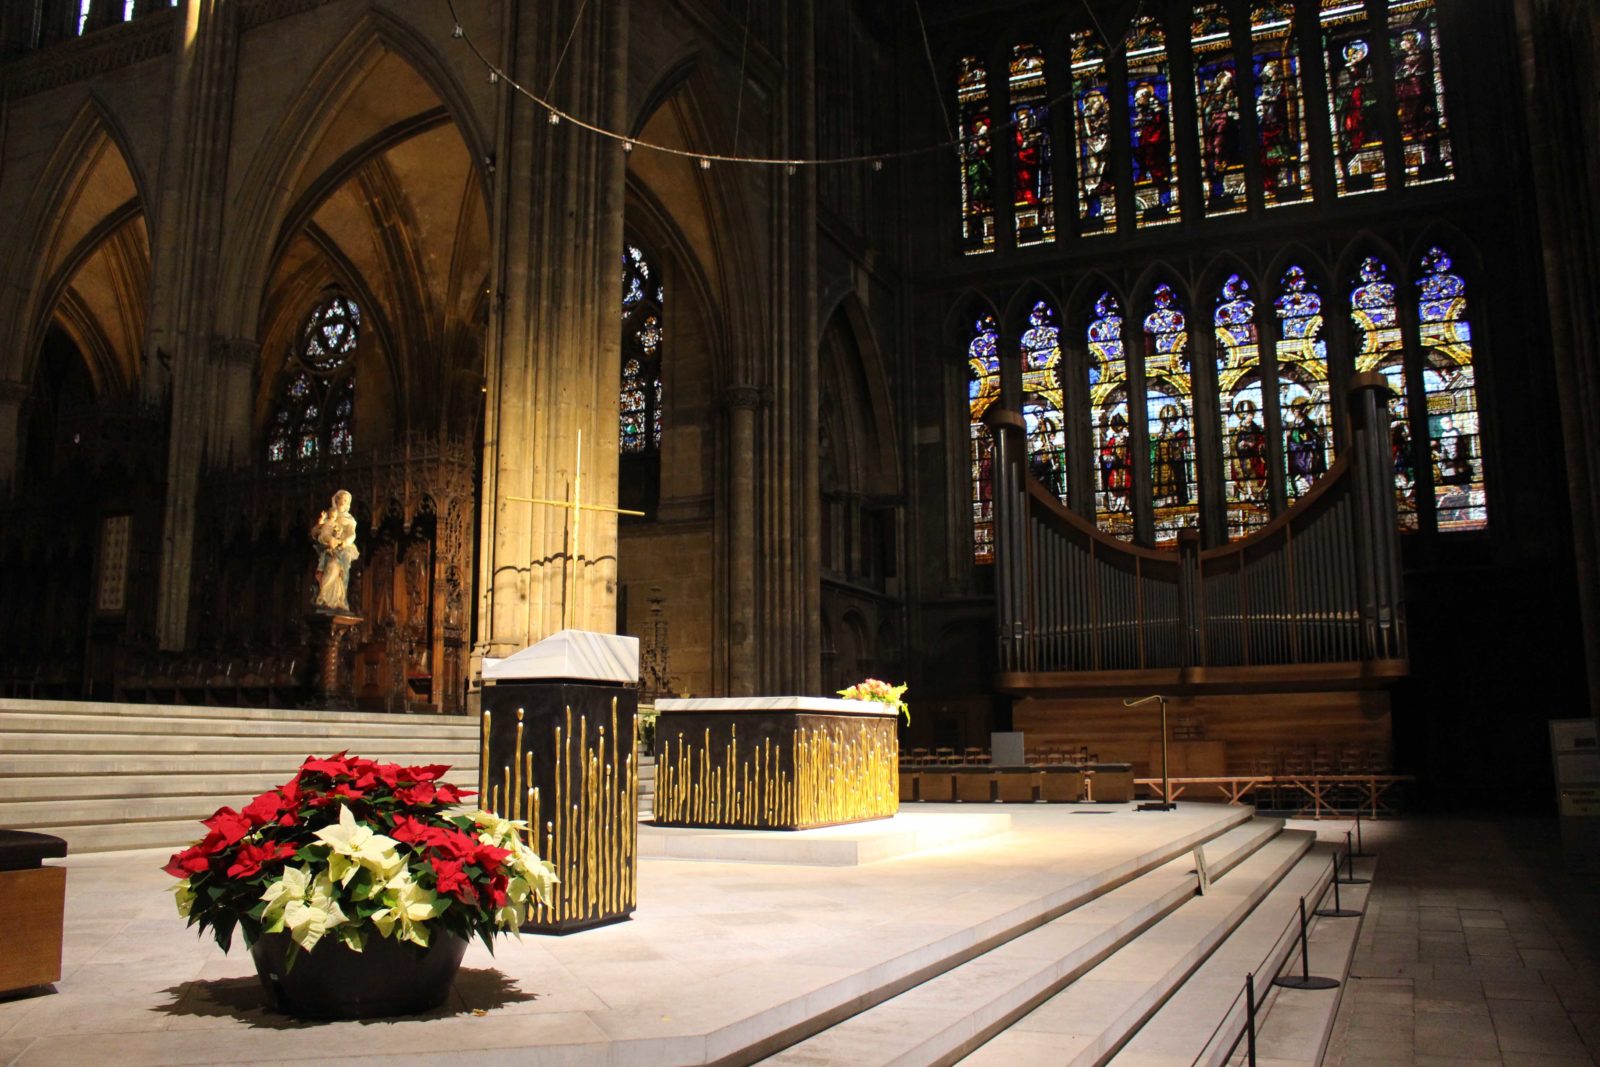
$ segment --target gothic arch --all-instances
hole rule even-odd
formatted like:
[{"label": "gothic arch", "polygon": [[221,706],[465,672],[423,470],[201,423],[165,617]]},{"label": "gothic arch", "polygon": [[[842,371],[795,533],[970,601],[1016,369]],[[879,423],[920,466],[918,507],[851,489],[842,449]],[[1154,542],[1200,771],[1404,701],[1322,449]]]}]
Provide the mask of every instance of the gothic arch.
[{"label": "gothic arch", "polygon": [[818,363],[824,382],[835,382],[844,388],[844,395],[835,397],[853,457],[857,457],[846,483],[851,490],[873,494],[890,494],[899,492],[898,434],[892,415],[894,409],[881,355],[863,309],[853,293],[840,300],[826,317]]},{"label": "gothic arch", "polygon": [[[98,389],[108,385],[130,386],[141,370],[149,270],[149,245],[146,233],[143,178],[120,125],[97,97],[90,95],[74,117],[45,166],[22,217],[30,221],[10,270],[11,281],[0,298],[0,323],[9,323],[9,335],[23,339],[0,362],[1,377],[30,382],[40,344],[71,284],[93,265],[103,276],[93,295],[81,296],[63,324],[77,334]],[[107,319],[90,332],[85,316]],[[110,339],[113,325],[120,339]]]},{"label": "gothic arch", "polygon": [[[334,44],[299,94],[286,104],[274,135],[258,147],[233,202],[239,205],[231,220],[241,228],[230,240],[221,270],[222,292],[237,302],[219,307],[219,328],[229,337],[255,337],[266,280],[292,232],[295,206],[324,199],[342,180],[329,187],[326,180],[336,173],[347,179],[358,166],[396,144],[442,124],[450,125],[462,140],[486,215],[490,209],[489,180],[482,165],[489,159],[488,139],[476,123],[474,109],[459,81],[428,40],[406,22],[385,11],[371,7],[358,16],[342,38]],[[376,69],[391,56],[424,84],[437,102],[437,108],[400,117],[344,150],[314,174],[306,173],[349,104]],[[323,181],[323,197],[317,198],[311,187]]]}]

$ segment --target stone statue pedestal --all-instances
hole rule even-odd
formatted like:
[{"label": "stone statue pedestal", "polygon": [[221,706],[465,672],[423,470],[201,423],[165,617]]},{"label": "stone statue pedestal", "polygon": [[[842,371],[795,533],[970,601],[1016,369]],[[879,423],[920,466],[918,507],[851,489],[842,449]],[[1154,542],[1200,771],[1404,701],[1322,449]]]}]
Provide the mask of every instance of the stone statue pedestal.
[{"label": "stone statue pedestal", "polygon": [[314,680],[312,702],[316,706],[325,707],[334,702],[353,702],[353,690],[349,679],[341,669],[343,645],[349,632],[363,621],[362,617],[344,612],[328,611],[313,611],[309,617],[312,656],[316,671]]}]

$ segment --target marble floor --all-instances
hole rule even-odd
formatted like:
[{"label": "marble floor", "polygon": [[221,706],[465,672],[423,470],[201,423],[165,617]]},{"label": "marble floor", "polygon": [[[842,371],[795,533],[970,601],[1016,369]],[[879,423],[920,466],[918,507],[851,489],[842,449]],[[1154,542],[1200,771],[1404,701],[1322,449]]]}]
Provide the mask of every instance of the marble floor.
[{"label": "marble floor", "polygon": [[1367,848],[1381,855],[1353,965],[1324,1062],[1330,1067],[1585,1065],[1600,1062],[1600,885],[1595,868],[1578,869],[1561,849],[1553,819],[1483,821],[1410,819],[1366,825]]},{"label": "marble floor", "polygon": [[[565,938],[535,937],[503,942],[493,957],[479,944],[469,949],[453,1000],[428,1017],[399,1021],[305,1024],[264,1012],[250,960],[238,947],[228,956],[187,929],[173,908],[162,851],[90,854],[69,858],[64,975],[53,994],[0,1001],[0,1065],[255,1063],[296,1061],[393,1062],[399,1056],[474,1063],[694,1063],[712,1061],[822,1013],[841,1012],[872,990],[1012,928],[1022,919],[1128,875],[1160,852],[1216,833],[1249,813],[1216,805],[1184,804],[1170,817],[1120,811],[1093,817],[1086,806],[1012,806],[1010,830],[856,867],[724,862],[647,857],[641,863],[639,908],[634,920]],[[918,812],[962,817],[959,806],[925,805]]]}]

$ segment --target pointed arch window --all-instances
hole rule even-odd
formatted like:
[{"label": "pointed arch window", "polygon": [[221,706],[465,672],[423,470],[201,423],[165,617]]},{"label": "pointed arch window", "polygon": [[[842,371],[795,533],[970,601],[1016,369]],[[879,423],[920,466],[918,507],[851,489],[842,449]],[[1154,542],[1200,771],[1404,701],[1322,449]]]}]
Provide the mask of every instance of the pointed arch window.
[{"label": "pointed arch window", "polygon": [[1327,470],[1332,458],[1331,411],[1326,347],[1323,338],[1322,300],[1300,266],[1292,265],[1284,272],[1274,304],[1280,330],[1276,350],[1278,373],[1278,402],[1282,427],[1286,493],[1291,503],[1304,494]]},{"label": "pointed arch window", "polygon": [[1398,318],[1396,288],[1388,279],[1388,267],[1379,258],[1368,256],[1359,265],[1357,281],[1351,292],[1351,317],[1355,330],[1355,368],[1357,372],[1376,371],[1387,379],[1390,389],[1390,451],[1400,528],[1404,530],[1418,529],[1416,494],[1416,460],[1411,431],[1402,333]]},{"label": "pointed arch window", "polygon": [[1055,309],[1042,299],[1034,305],[1021,339],[1022,413],[1025,421],[1030,472],[1065,502],[1067,490],[1066,434],[1060,372],[1061,353]]},{"label": "pointed arch window", "polygon": [[1112,134],[1111,98],[1106,62],[1107,53],[1104,45],[1092,31],[1085,29],[1072,33],[1071,69],[1076,155],[1077,208],[1080,232],[1086,234],[1115,232],[1117,220],[1115,185],[1110,165]]},{"label": "pointed arch window", "polygon": [[1302,70],[1294,23],[1294,6],[1287,0],[1255,5],[1251,17],[1252,65],[1257,123],[1257,144],[1265,206],[1272,207],[1301,202],[1313,195]]},{"label": "pointed arch window", "polygon": [[1430,462],[1437,526],[1442,531],[1481,529],[1488,524],[1472,343],[1465,284],[1453,270],[1452,258],[1439,247],[1432,247],[1421,258],[1418,283],[1418,314],[1423,366],[1422,374],[1427,410]]},{"label": "pointed arch window", "polygon": [[1266,406],[1263,395],[1255,300],[1251,297],[1249,282],[1237,274],[1231,274],[1218,294],[1214,318],[1217,359],[1217,380],[1223,442],[1228,538],[1244,537],[1270,520],[1269,472],[1269,451],[1265,423]]},{"label": "pointed arch window", "polygon": [[992,123],[987,66],[974,56],[960,59],[957,80],[957,92],[960,128],[961,251],[970,254],[991,251],[994,247],[994,213]]},{"label": "pointed arch window", "polygon": [[1163,283],[1154,288],[1152,309],[1144,321],[1145,347],[1145,418],[1149,443],[1150,490],[1156,545],[1174,542],[1179,530],[1198,524],[1198,500],[1196,490],[1192,392],[1186,316],[1171,287]]},{"label": "pointed arch window", "polygon": [[1134,533],[1132,498],[1133,470],[1129,420],[1127,367],[1123,339],[1123,314],[1115,295],[1105,291],[1096,301],[1093,316],[1087,329],[1088,378],[1097,478],[1095,497],[1096,522],[1102,531],[1130,540]]},{"label": "pointed arch window", "polygon": [[1044,53],[1037,45],[1019,44],[1013,47],[1009,71],[1009,86],[1012,127],[1012,154],[1016,244],[1020,247],[1054,241],[1055,231],[1050,111],[1047,96]]},{"label": "pointed arch window", "polygon": [[1394,73],[1395,99],[1406,184],[1419,184],[1450,179],[1453,175],[1452,145],[1445,105],[1445,87],[1440,62],[1439,34],[1434,0],[1390,0],[1388,7],[1390,43]]},{"label": "pointed arch window", "polygon": [[273,469],[301,468],[348,456],[354,453],[355,387],[355,357],[360,338],[361,314],[358,305],[347,296],[333,289],[310,312],[298,333],[296,343],[281,372],[278,399],[268,426],[265,461]]},{"label": "pointed arch window", "polygon": [[973,334],[968,344],[971,492],[974,541],[974,563],[992,564],[994,556],[993,476],[992,471],[992,440],[988,429],[983,422],[983,415],[999,397],[1001,388],[1000,368],[998,356],[998,326],[993,314],[982,314],[974,323]]},{"label": "pointed arch window", "polygon": [[1321,0],[1319,20],[1326,73],[1329,114],[1335,157],[1336,192],[1341,196],[1384,189],[1387,182],[1383,128],[1378,104],[1372,29],[1362,0]]},{"label": "pointed arch window", "polygon": [[625,244],[623,257],[621,375],[619,402],[619,496],[623,508],[652,512],[659,498],[663,395],[662,366],[664,343],[664,285],[645,253],[636,244]]},{"label": "pointed arch window", "polygon": [[1238,80],[1228,16],[1221,3],[1206,3],[1195,8],[1191,28],[1191,48],[1193,55],[1197,120],[1204,195],[1203,208],[1208,218],[1245,211],[1247,204],[1247,188],[1240,118]]},{"label": "pointed arch window", "polygon": [[1170,77],[1165,34],[1156,18],[1145,14],[1135,19],[1130,29],[1126,53],[1128,102],[1136,224],[1139,228],[1179,221],[1178,151],[1173,134]]}]

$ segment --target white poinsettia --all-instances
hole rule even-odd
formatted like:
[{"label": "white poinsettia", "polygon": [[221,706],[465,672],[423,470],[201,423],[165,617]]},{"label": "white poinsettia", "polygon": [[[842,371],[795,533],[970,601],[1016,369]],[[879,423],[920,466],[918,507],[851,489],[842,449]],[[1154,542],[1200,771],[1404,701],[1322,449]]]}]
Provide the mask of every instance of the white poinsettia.
[{"label": "white poinsettia", "polygon": [[528,825],[525,821],[506,820],[491,812],[480,810],[473,813],[471,817],[474,823],[480,829],[479,839],[482,843],[502,847],[509,847],[509,841],[521,841],[520,831],[526,830]]},{"label": "white poinsettia", "polygon": [[286,906],[283,916],[283,924],[296,944],[306,951],[312,950],[325,933],[347,922],[346,917],[336,903],[329,901],[327,907],[320,907],[308,902],[290,900]]},{"label": "white poinsettia", "polygon": [[385,887],[382,897],[385,909],[371,915],[372,922],[382,936],[411,941],[422,947],[428,946],[428,929],[422,924],[437,916],[448,906],[448,902],[414,881],[408,870],[402,870]]},{"label": "white poinsettia", "polygon": [[295,868],[286,866],[279,880],[268,885],[261,898],[267,904],[261,918],[263,925],[271,932],[279,932],[283,927],[283,913],[290,902],[305,902],[313,878],[308,868]]},{"label": "white poinsettia", "polygon": [[315,837],[329,847],[329,876],[341,885],[347,885],[359,869],[368,869],[381,878],[387,878],[406,864],[397,853],[395,840],[358,823],[348,807],[341,805],[338,825],[325,827],[316,832]]},{"label": "white poinsettia", "polygon": [[177,908],[181,917],[189,918],[196,902],[196,894],[192,891],[191,879],[185,878],[173,887]]}]

